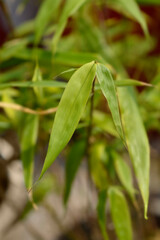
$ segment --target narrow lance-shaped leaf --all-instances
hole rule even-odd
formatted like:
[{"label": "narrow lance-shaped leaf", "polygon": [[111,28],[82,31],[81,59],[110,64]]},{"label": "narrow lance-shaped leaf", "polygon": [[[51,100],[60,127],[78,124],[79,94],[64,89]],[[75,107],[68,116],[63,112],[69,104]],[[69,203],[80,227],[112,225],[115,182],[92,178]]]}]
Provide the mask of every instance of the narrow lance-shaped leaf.
[{"label": "narrow lance-shaped leaf", "polygon": [[107,234],[106,227],[106,204],[107,194],[106,190],[102,190],[99,194],[99,196],[97,208],[98,221],[102,232],[103,236],[105,240],[109,240],[109,238]]},{"label": "narrow lance-shaped leaf", "polygon": [[28,190],[32,187],[33,174],[34,158],[34,149],[36,144],[38,132],[38,124],[39,120],[38,116],[34,115],[27,115],[25,122],[25,124],[23,130],[21,142],[21,157],[23,165],[24,170],[24,174],[25,184]]},{"label": "narrow lance-shaped leaf", "polygon": [[92,63],[85,64],[74,73],[69,81],[60,101],[57,112],[56,113],[54,122],[50,139],[49,144],[47,155],[44,164],[40,177],[41,178],[46,170],[47,170],[71,138],[77,126],[83,112],[91,91],[93,81],[95,76],[96,70],[96,65],[93,61]]},{"label": "narrow lance-shaped leaf", "polygon": [[65,183],[64,198],[64,202],[66,205],[69,197],[69,196],[71,188],[73,182],[77,171],[83,157],[85,151],[85,147],[86,147],[85,141],[82,141],[75,143],[72,147],[69,154],[66,162],[65,175]]},{"label": "narrow lance-shaped leaf", "polygon": [[121,120],[119,108],[117,95],[116,92],[115,84],[112,77],[110,72],[105,66],[101,64],[97,64],[97,77],[100,84],[100,87],[102,91],[108,102],[109,107],[113,118],[113,121],[116,127],[118,133],[120,137],[124,140],[124,134],[123,132]]},{"label": "narrow lance-shaped leaf", "polygon": [[122,118],[122,121],[126,138],[128,149],[134,168],[136,176],[138,180],[139,187],[141,192],[144,203],[145,211],[145,217],[147,217],[148,200],[149,196],[149,181],[150,155],[148,139],[146,133],[137,105],[133,96],[131,89],[127,88],[119,88],[118,91],[119,98],[120,102],[120,106]]},{"label": "narrow lance-shaped leaf", "polygon": [[[42,77],[38,64],[36,64],[36,65],[33,76],[32,81],[36,83],[37,82],[42,82]],[[43,92],[42,88],[34,87],[34,91],[38,99],[41,100],[43,96]]]},{"label": "narrow lance-shaped leaf", "polygon": [[44,31],[52,16],[54,16],[54,12],[55,14],[61,2],[60,0],[44,0],[42,4],[38,13],[36,17],[35,24],[35,43],[37,44],[42,36]]},{"label": "narrow lance-shaped leaf", "polygon": [[103,163],[103,160],[107,158],[105,151],[105,144],[100,142],[99,143],[93,144],[92,145],[90,148],[89,164],[90,174],[95,185],[98,189],[103,190],[101,189],[106,189],[108,186],[108,179],[107,172]]},{"label": "narrow lance-shaped leaf", "polygon": [[122,156],[115,154],[117,155],[114,155],[115,168],[118,176],[125,189],[126,189],[130,196],[133,201],[134,199],[134,191],[132,175],[131,170],[127,164],[121,157]]},{"label": "narrow lance-shaped leaf", "polygon": [[[41,48],[35,50],[35,49],[24,48],[23,51],[19,51],[14,54],[14,57],[19,58],[24,60],[35,61],[36,56],[37,57],[40,63],[43,64],[51,64],[52,59],[54,62],[55,63],[67,66],[78,67],[91,61],[98,60],[100,60],[101,59],[99,55],[94,53],[88,53],[82,52],[84,53],[76,52],[56,52],[56,54],[54,56],[49,50],[39,49]],[[1,54],[0,56],[1,58]]]},{"label": "narrow lance-shaped leaf", "polygon": [[153,85],[145,82],[137,81],[139,80],[129,79],[125,79],[123,80],[119,80],[115,81],[115,83],[117,87],[132,86],[144,86],[153,87]]},{"label": "narrow lance-shaped leaf", "polygon": [[144,17],[136,1],[134,0],[113,0],[115,1],[109,0],[109,3],[108,1],[109,6],[116,8],[116,10],[119,10],[123,12],[124,14],[129,15],[135,19],[141,26],[146,36],[147,34],[148,36],[148,30],[146,22]]},{"label": "narrow lance-shaped leaf", "polygon": [[67,21],[67,20],[70,16],[74,14],[74,12],[78,10],[86,0],[67,0],[66,2],[60,18],[59,21],[56,31],[56,33],[54,35],[52,45],[54,53],[56,50],[57,44],[62,33],[65,28]]},{"label": "narrow lance-shaped leaf", "polygon": [[36,88],[34,87],[41,88],[47,87],[60,88],[65,88],[67,84],[64,82],[62,82],[50,80],[49,81],[45,80],[46,81],[31,82],[33,81],[18,82],[2,83],[0,85],[0,89],[11,87],[28,88],[26,87]]},{"label": "narrow lance-shaped leaf", "polygon": [[108,192],[109,199],[110,203],[111,214],[112,218],[115,228],[115,230],[119,240],[132,240],[132,230],[130,214],[126,200],[123,194],[119,189],[115,187],[111,187]]}]

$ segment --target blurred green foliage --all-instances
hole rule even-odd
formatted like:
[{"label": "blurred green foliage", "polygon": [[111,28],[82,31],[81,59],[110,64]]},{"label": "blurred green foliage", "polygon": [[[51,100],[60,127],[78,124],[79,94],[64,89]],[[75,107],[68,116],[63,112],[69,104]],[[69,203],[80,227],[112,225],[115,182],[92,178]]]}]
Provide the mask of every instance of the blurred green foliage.
[{"label": "blurred green foliage", "polygon": [[[111,0],[107,1],[103,0],[75,0],[57,1],[46,0],[42,2],[35,19],[27,21],[18,27],[8,36],[8,40],[0,47],[0,106],[5,110],[0,113],[0,129],[2,133],[11,128],[16,130],[20,140],[22,161],[24,168],[25,181],[27,188],[31,188],[33,181],[33,160],[36,153],[47,144],[53,122],[54,123],[47,155],[41,176],[52,163],[60,152],[66,147],[64,154],[67,161],[65,170],[66,174],[64,202],[67,203],[72,184],[81,161],[85,159],[88,163],[88,168],[91,177],[99,193],[99,201],[97,209],[99,221],[104,238],[108,240],[108,234],[106,233],[105,204],[108,198],[111,206],[111,213],[116,233],[119,239],[128,240],[132,239],[131,217],[125,195],[129,194],[131,200],[135,205],[136,199],[132,173],[124,156],[128,148],[145,207],[145,218],[147,214],[149,187],[149,149],[146,131],[160,131],[159,121],[160,117],[160,77],[159,73],[160,63],[158,54],[154,54],[158,44],[156,37],[149,33],[153,23],[151,17],[140,9],[140,6],[159,5],[159,1],[145,0]],[[49,185],[42,183],[42,188],[45,195],[51,188],[52,184],[49,178]],[[42,199],[41,190],[36,190],[38,194],[33,195],[37,202]],[[37,145],[37,139],[40,139],[40,145]],[[54,116],[57,110],[56,118],[54,122]],[[104,102],[106,97],[108,105]],[[73,134],[76,128],[76,134]]]}]

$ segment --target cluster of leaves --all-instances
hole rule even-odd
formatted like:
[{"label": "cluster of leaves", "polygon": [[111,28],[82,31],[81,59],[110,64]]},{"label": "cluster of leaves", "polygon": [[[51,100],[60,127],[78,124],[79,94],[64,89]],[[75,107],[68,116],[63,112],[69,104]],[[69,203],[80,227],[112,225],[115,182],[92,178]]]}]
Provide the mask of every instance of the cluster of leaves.
[{"label": "cluster of leaves", "polygon": [[[9,41],[4,44],[0,50],[0,67],[1,71],[0,78],[0,107],[4,108],[4,112],[0,114],[0,125],[1,131],[11,128],[15,128],[19,136],[21,147],[21,157],[24,168],[24,176],[27,189],[31,188],[33,184],[33,170],[37,139],[41,148],[47,142],[48,136],[51,132],[47,154],[40,177],[41,178],[63,149],[67,146],[66,176],[64,196],[64,202],[67,204],[73,181],[82,160],[86,155],[91,177],[99,192],[99,200],[97,208],[98,217],[103,236],[107,240],[105,206],[108,197],[110,204],[111,215],[117,235],[120,240],[132,240],[132,234],[131,219],[127,201],[124,193],[128,194],[132,202],[136,201],[131,170],[124,158],[124,154],[127,150],[132,163],[144,204],[145,219],[147,214],[149,191],[149,147],[147,135],[143,124],[144,120],[148,129],[155,128],[159,131],[158,119],[160,106],[156,104],[159,100],[159,76],[153,82],[156,87],[145,90],[139,95],[135,86],[151,86],[150,84],[138,81],[129,77],[126,69],[136,66],[137,71],[140,71],[149,65],[153,58],[146,60],[146,55],[155,45],[155,40],[149,35],[147,26],[144,16],[135,0],[111,0],[107,1],[75,0],[60,1],[56,0],[46,0],[42,3],[35,19],[26,22],[15,30]],[[105,17],[108,8],[125,15],[131,19],[121,18],[117,19]],[[144,36],[139,36],[131,33],[135,26],[134,20],[138,22],[144,31]],[[147,74],[151,68],[154,73],[158,70],[158,61],[154,59],[155,65],[150,67]],[[151,109],[155,113],[148,116],[146,112]],[[137,2],[149,4],[149,0],[141,0]],[[103,12],[105,8],[103,19],[96,17]],[[119,34],[123,36],[121,40],[114,40]],[[148,83],[154,75],[149,74]],[[143,113],[144,119],[142,120],[140,112]],[[108,103],[106,108],[104,98]],[[139,59],[139,64],[137,67],[137,59]],[[137,101],[141,103],[139,108]]]}]

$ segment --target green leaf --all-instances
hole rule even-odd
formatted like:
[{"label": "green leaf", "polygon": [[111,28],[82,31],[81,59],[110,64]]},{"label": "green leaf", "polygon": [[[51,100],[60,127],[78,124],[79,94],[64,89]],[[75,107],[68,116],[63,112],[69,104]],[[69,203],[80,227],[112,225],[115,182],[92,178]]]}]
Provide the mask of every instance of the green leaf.
[{"label": "green leaf", "polygon": [[64,199],[64,203],[67,204],[67,203],[71,189],[72,185],[73,182],[77,171],[83,156],[85,151],[85,145],[86,147],[85,141],[81,141],[76,143],[72,146],[70,151],[66,162],[65,173],[65,182]]},{"label": "green leaf", "polygon": [[127,203],[125,198],[121,191],[117,188],[115,187],[111,187],[108,192],[109,199],[110,203],[111,213],[112,218],[115,228],[115,230],[119,240],[132,240],[132,231],[131,220],[129,211]]},{"label": "green leaf", "polygon": [[93,124],[97,127],[101,129],[101,130],[106,132],[116,137],[118,136],[117,132],[115,128],[115,126],[113,122],[112,118],[110,114],[106,113],[96,110],[94,110],[93,113]]},{"label": "green leaf", "polygon": [[63,29],[64,30],[67,23],[67,19],[75,13],[83,4],[86,0],[78,0],[80,1],[74,0],[67,0],[64,7],[60,17],[59,22],[57,27],[56,32],[54,35],[52,43],[53,52],[57,51],[56,50],[57,44],[60,38],[62,33],[63,33]]},{"label": "green leaf", "polygon": [[106,231],[106,202],[107,194],[106,190],[104,190],[100,192],[99,195],[98,203],[97,208],[98,221],[102,232],[103,236],[105,240],[109,240],[109,238]]},{"label": "green leaf", "polygon": [[38,13],[36,17],[35,24],[35,43],[37,44],[40,40],[42,36],[44,31],[48,24],[50,20],[55,14],[56,13],[59,6],[61,2],[60,0],[45,0],[41,5]]},{"label": "green leaf", "polygon": [[140,9],[136,1],[134,0],[113,0],[115,1],[109,0],[108,5],[109,3],[109,6],[121,11],[125,14],[130,16],[136,20],[141,26],[146,36],[148,35],[148,30],[146,22]]},{"label": "green leaf", "polygon": [[120,137],[124,140],[124,135],[122,127],[121,119],[119,110],[118,99],[117,97],[115,85],[111,74],[109,70],[103,65],[101,64],[97,64],[97,77],[100,84],[101,89],[108,102],[109,107],[113,118],[113,121],[116,127],[118,133]]},{"label": "green leaf", "polygon": [[99,62],[104,63],[109,63],[109,66],[113,66],[111,67],[112,71],[114,67],[119,73],[125,74],[125,72],[124,68],[121,63],[112,50],[112,48],[107,44],[106,39],[104,36],[103,31],[105,31],[105,29],[100,29],[96,27],[95,26],[92,22],[87,21],[83,19],[81,19],[78,21],[78,25],[80,34],[80,38],[82,38],[82,41],[86,48],[87,49],[92,52],[98,53],[99,54],[101,58],[98,59]]},{"label": "green leaf", "polygon": [[24,174],[25,184],[28,190],[32,187],[33,172],[34,160],[34,150],[36,145],[38,132],[38,124],[39,120],[38,116],[34,115],[27,115],[26,117],[21,140],[21,157],[23,165],[24,170]]},{"label": "green leaf", "polygon": [[41,178],[45,172],[50,166],[71,138],[77,126],[83,112],[91,91],[93,81],[95,76],[96,70],[96,65],[93,61],[92,63],[85,64],[74,73],[68,83],[63,94],[56,113],[54,122],[50,139],[49,144],[47,155],[44,164],[40,177]]},{"label": "green leaf", "polygon": [[[19,124],[19,113],[16,113],[18,112],[13,109],[5,108],[4,109],[4,110],[7,116],[10,120],[13,125],[16,126]],[[6,89],[8,90],[10,90],[6,92],[2,93],[2,101],[4,102],[11,103],[15,103],[15,102],[12,96],[12,91],[11,91],[11,95],[10,96],[9,91],[11,90],[13,89]]]},{"label": "green leaf", "polygon": [[104,159],[106,160],[107,156],[106,155],[105,148],[105,144],[99,142],[99,143],[94,144],[92,145],[90,150],[89,165],[90,173],[94,183],[98,188],[98,189],[102,189],[101,190],[107,187],[108,187],[108,179],[107,172],[103,163]]},{"label": "green leaf", "polygon": [[10,128],[11,128],[11,124],[8,118],[7,119],[4,115],[0,114],[0,130],[6,130]]},{"label": "green leaf", "polygon": [[36,87],[40,88],[41,86],[41,88],[48,87],[61,88],[65,88],[67,84],[65,82],[61,82],[52,80],[47,81],[48,80],[43,81],[31,82],[33,81],[18,82],[2,83],[0,85],[0,89],[3,88],[13,87],[26,88],[30,87],[32,88]]},{"label": "green leaf", "polygon": [[151,87],[154,85],[147,83],[132,79],[125,79],[123,80],[119,80],[115,81],[115,83],[117,87],[132,86],[146,86]]},{"label": "green leaf", "polygon": [[134,194],[133,181],[132,177],[131,170],[127,164],[121,157],[122,156],[120,156],[116,154],[114,157],[115,164],[115,168],[118,176],[121,182],[129,194],[132,200],[134,200]]},{"label": "green leaf", "polygon": [[8,68],[6,72],[0,73],[0,83],[6,82],[14,79],[18,80],[19,79],[21,80],[24,76],[24,72],[28,71],[27,70],[26,66],[20,65],[22,66],[9,70]]},{"label": "green leaf", "polygon": [[[37,82],[42,82],[42,77],[38,64],[36,64],[36,65],[33,76],[32,81],[36,83]],[[39,100],[42,99],[43,95],[43,91],[42,88],[34,87],[34,91],[36,95]]]},{"label": "green leaf", "polygon": [[141,192],[144,203],[145,213],[145,218],[147,218],[148,199],[149,197],[149,177],[150,159],[150,155],[148,139],[146,133],[137,105],[133,96],[131,89],[127,88],[119,88],[118,90],[118,94],[119,96],[121,113],[124,130],[129,153],[133,164],[136,176],[138,180],[139,187]]},{"label": "green leaf", "polygon": [[54,56],[50,51],[42,49],[34,49],[24,48],[23,51],[17,51],[14,56],[21,59],[31,61],[35,61],[36,58],[38,58],[39,62],[46,65],[51,64],[52,60],[55,63],[67,66],[78,67],[82,65],[91,61],[97,60],[101,59],[100,58],[98,54],[83,52],[85,53],[77,52],[56,52],[56,53]]}]

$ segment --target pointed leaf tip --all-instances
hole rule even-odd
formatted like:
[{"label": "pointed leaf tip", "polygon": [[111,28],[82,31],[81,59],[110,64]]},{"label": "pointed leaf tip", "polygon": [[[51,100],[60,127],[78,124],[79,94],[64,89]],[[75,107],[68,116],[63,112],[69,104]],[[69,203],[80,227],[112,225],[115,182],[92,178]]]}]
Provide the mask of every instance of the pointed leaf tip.
[{"label": "pointed leaf tip", "polygon": [[105,66],[101,64],[97,64],[97,77],[100,84],[100,87],[107,101],[112,115],[113,121],[117,130],[118,133],[122,140],[125,142],[124,138],[125,139],[122,126],[120,113],[119,109],[119,105],[117,96],[115,84],[113,80],[112,76],[109,70]]},{"label": "pointed leaf tip", "polygon": [[86,64],[81,67],[73,74],[66,87],[63,94],[59,104],[58,109],[56,113],[52,130],[49,142],[48,152],[47,153],[41,174],[39,180],[45,172],[51,165],[59,154],[63,149],[71,138],[77,126],[85,107],[91,91],[93,81],[95,76],[96,70],[96,65],[93,60],[92,62]]}]

